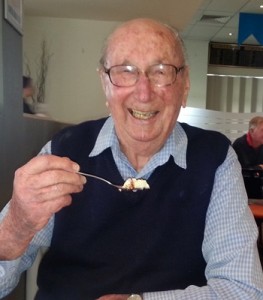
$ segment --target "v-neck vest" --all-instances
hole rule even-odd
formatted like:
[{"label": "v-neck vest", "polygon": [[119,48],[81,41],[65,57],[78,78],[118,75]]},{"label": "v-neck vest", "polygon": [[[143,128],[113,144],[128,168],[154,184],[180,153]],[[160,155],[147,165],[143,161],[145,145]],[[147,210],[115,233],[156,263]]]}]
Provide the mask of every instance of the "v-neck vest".
[{"label": "v-neck vest", "polygon": [[[151,190],[119,192],[116,188],[89,177],[82,193],[73,195],[73,204],[64,208],[55,215],[55,223],[51,246],[41,262],[38,279],[39,290],[36,299],[41,300],[90,300],[106,294],[123,294],[182,289],[190,285],[202,286],[206,284],[205,271],[206,264],[201,251],[204,234],[206,214],[210,200],[217,168],[225,159],[229,145],[227,138],[216,132],[202,130],[182,123],[188,139],[187,154],[187,168],[183,169],[176,165],[173,158],[155,170],[148,180]],[[106,119],[91,121],[65,129],[52,139],[52,154],[68,157],[82,166],[82,171],[101,176],[115,183],[123,182],[112,156],[111,149],[107,149],[96,157],[89,157],[97,136]]]}]

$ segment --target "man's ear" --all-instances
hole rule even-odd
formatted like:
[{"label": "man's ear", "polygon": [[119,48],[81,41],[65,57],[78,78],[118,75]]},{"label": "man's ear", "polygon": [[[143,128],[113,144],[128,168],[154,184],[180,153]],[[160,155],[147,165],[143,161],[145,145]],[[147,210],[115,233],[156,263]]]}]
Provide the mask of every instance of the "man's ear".
[{"label": "man's ear", "polygon": [[105,76],[105,72],[102,72],[104,71],[100,69],[96,70],[98,71],[102,87],[105,94],[106,94],[106,85],[105,78],[106,80]]}]

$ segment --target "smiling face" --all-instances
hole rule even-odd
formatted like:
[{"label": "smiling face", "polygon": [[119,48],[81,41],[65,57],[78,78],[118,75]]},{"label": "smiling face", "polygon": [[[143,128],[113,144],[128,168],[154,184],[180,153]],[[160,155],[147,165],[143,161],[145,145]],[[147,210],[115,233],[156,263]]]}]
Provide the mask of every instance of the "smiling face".
[{"label": "smiling face", "polygon": [[[100,72],[102,83],[107,100],[109,109],[115,124],[116,132],[122,146],[139,146],[143,143],[151,144],[153,149],[155,148],[156,152],[162,147],[173,128],[176,122],[181,106],[185,106],[189,88],[189,82],[188,69],[186,66],[182,71],[178,73],[176,81],[170,85],[159,87],[151,83],[145,74],[141,73],[138,80],[135,85],[128,87],[119,87],[115,86],[111,83],[108,75],[102,69]],[[166,26],[151,20],[141,19],[128,22],[116,30],[111,36],[108,43],[104,65],[107,69],[117,65],[130,65],[135,66],[144,72],[151,66],[155,64],[170,64],[181,68],[185,63],[180,42],[176,38],[175,34],[170,31]]]}]

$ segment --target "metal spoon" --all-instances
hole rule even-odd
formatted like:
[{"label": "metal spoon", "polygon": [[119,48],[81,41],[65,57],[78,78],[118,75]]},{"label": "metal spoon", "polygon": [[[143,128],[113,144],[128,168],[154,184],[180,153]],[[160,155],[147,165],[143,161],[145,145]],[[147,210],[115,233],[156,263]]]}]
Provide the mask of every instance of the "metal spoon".
[{"label": "metal spoon", "polygon": [[91,177],[102,181],[112,186],[117,188],[120,191],[125,190],[129,190],[136,191],[137,189],[135,190],[129,189],[121,185],[118,185],[114,184],[111,182],[103,178],[92,174],[80,172],[76,172],[79,174],[87,177]]}]

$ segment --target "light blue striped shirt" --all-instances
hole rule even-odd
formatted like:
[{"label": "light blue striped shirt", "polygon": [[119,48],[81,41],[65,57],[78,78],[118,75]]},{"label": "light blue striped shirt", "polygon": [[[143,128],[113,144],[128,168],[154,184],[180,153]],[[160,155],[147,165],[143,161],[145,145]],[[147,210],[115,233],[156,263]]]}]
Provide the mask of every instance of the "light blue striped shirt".
[{"label": "light blue striped shirt", "polygon": [[[237,157],[233,149],[229,147],[227,157],[216,173],[214,186],[206,218],[206,223],[202,248],[203,255],[207,263],[205,273],[207,280],[207,285],[202,287],[190,286],[187,289],[161,292],[146,293],[142,296],[147,300],[193,300],[218,299],[263,300],[263,277],[256,244],[258,232],[252,215],[247,203],[247,198]],[[186,160],[187,136],[178,122],[163,148],[155,154],[139,173],[132,167],[127,159],[120,150],[118,141],[115,132],[112,118],[109,117],[101,130],[90,156],[98,155],[107,148],[111,147],[115,162],[124,180],[129,177],[148,178],[156,167],[165,163],[172,155],[176,164],[183,168],[187,168]],[[8,294],[18,282],[21,272],[29,268],[33,262],[40,247],[49,247],[52,236],[54,221],[54,216],[45,228],[40,231],[34,238],[23,256],[13,261],[0,261],[0,299]],[[41,150],[40,154],[51,154],[51,146],[50,142]],[[1,213],[0,220],[4,217],[8,208],[8,204]]]}]

